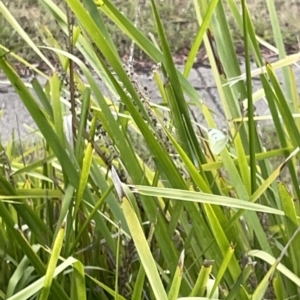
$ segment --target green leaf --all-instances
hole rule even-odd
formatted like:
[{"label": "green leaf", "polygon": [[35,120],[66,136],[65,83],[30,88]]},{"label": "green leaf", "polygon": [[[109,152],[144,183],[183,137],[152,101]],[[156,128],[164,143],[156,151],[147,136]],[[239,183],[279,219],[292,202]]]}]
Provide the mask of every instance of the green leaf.
[{"label": "green leaf", "polygon": [[49,261],[47,268],[47,269],[44,280],[43,287],[41,293],[39,297],[40,300],[47,300],[50,292],[50,289],[53,279],[61,250],[63,243],[65,230],[64,228],[64,224],[63,224],[56,237]]},{"label": "green leaf", "polygon": [[187,191],[175,189],[162,188],[156,187],[152,187],[136,185],[133,191],[144,195],[158,197],[162,197],[169,198],[182,201],[188,201],[200,203],[205,203],[210,204],[219,205],[248,210],[255,211],[260,211],[262,212],[283,215],[284,213],[280,210],[268,207],[258,204],[243,200],[226,197],[198,192]]}]

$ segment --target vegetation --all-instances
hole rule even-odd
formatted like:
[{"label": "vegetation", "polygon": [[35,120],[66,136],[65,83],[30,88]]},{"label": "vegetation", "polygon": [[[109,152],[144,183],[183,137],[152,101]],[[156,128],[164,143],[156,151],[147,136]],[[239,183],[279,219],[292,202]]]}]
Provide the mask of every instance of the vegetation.
[{"label": "vegetation", "polygon": [[[172,53],[185,54],[192,43],[198,28],[198,22],[193,2],[192,0],[164,0],[156,3],[164,28],[166,28],[166,34]],[[61,30],[60,26],[56,23],[50,13],[39,0],[15,0],[4,2],[8,9],[31,39],[36,43],[41,43],[41,25],[46,26],[62,47],[65,43],[65,36]],[[300,22],[298,17],[300,6],[299,0],[288,1],[274,0],[276,10],[281,31],[287,50],[292,51],[297,50]],[[153,20],[150,1],[127,1],[113,0],[111,1],[132,23],[135,19],[137,7],[140,7],[140,17],[139,28],[146,36],[151,31],[155,36],[155,23]],[[35,63],[41,62],[38,56],[18,34],[5,18],[0,18],[0,39],[3,45],[19,54],[28,61]],[[274,37],[268,9],[267,1],[263,0],[249,0],[247,3],[253,24],[258,35],[264,40],[274,44]],[[116,46],[121,57],[128,56],[131,42],[130,38],[113,22],[105,15],[102,16],[109,31],[110,36]],[[229,5],[225,2],[224,7],[233,40],[238,52],[242,52],[243,47],[242,34],[239,27],[235,22],[235,18],[230,9]],[[144,61],[149,58],[140,48],[135,47],[135,59]],[[52,1],[64,11],[66,7],[65,2],[57,0]],[[199,59],[203,58],[200,53]]]},{"label": "vegetation", "polygon": [[[18,148],[12,141],[1,148],[0,203],[0,259],[1,263],[0,296],[4,299],[261,299],[286,299],[299,297],[300,275],[299,252],[299,203],[298,164],[300,140],[298,95],[292,65],[299,60],[299,54],[286,55],[274,3],[267,1],[276,48],[257,36],[245,0],[240,8],[235,1],[227,1],[227,20],[222,1],[194,1],[193,6],[198,26],[183,72],[178,71],[173,62],[169,43],[154,0],[150,3],[156,31],[149,39],[108,0],[90,1],[66,0],[66,12],[50,0],[40,0],[43,6],[65,35],[66,47],[45,25],[39,29],[44,45],[38,47],[36,42],[27,35],[4,4],[0,1],[0,12],[30,48],[52,71],[51,76],[44,74],[4,45],[0,46],[0,67],[12,84],[36,123],[42,137],[35,147]],[[187,79],[201,43],[205,48],[213,70],[227,124],[227,134],[216,128],[214,113],[205,106]],[[109,32],[106,17],[154,64],[153,74],[162,102],[155,105],[132,68],[132,50],[124,66]],[[252,104],[262,97],[266,97],[271,115],[262,117],[272,120],[279,143],[276,149],[265,148]],[[43,88],[35,78],[31,82],[35,95],[26,87],[11,63],[11,57],[48,79]],[[241,73],[228,24],[231,17],[242,37],[245,54],[246,73]],[[280,58],[272,65],[263,61],[259,44],[277,51]],[[198,124],[190,112],[191,107],[203,113],[207,124]],[[251,82],[253,76],[259,76],[263,88],[253,94]],[[109,96],[104,95],[95,80],[100,77],[110,91]],[[279,83],[274,70],[282,68],[284,76],[283,89]],[[250,56],[255,59],[257,70],[250,70]],[[284,171],[288,182],[279,180]],[[137,10],[136,19],[142,18]]]}]

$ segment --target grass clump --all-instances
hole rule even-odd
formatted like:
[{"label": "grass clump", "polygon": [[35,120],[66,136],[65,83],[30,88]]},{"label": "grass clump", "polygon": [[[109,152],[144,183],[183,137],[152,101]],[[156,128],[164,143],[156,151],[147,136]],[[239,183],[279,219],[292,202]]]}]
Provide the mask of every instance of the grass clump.
[{"label": "grass clump", "polygon": [[[164,27],[169,29],[166,32],[172,54],[186,57],[198,26],[193,1],[189,0],[183,2],[179,0],[173,0],[171,1],[158,1],[157,6]],[[49,12],[40,1],[35,0],[25,1],[15,0],[7,3],[7,7],[25,31],[35,43],[42,44],[41,37],[41,25],[47,27],[59,42],[62,47],[65,47],[66,41],[65,36],[62,32],[60,26],[54,21]],[[288,51],[294,52],[298,49],[299,21],[298,17],[300,4],[298,0],[290,2],[276,0],[274,1],[284,42]],[[112,2],[129,20],[133,21],[138,7],[140,7],[140,19],[139,28],[146,36],[150,32],[155,33],[155,25],[151,13],[151,7],[150,2],[141,3],[137,1],[125,1],[113,0]],[[27,45],[19,36],[13,27],[3,17],[0,21],[0,39],[7,48],[12,49],[24,58],[32,63],[42,63],[38,56],[30,50]],[[270,43],[274,43],[272,29],[272,25],[268,16],[268,7],[266,1],[258,0],[248,1],[248,6],[256,32],[262,38]],[[108,17],[103,16],[112,39],[117,48],[120,55],[124,59],[128,58],[131,41],[129,37],[112,22]],[[235,46],[238,52],[242,52],[243,46],[242,34],[236,24],[235,19],[230,11],[230,6],[224,4],[227,17],[234,39]],[[144,62],[149,58],[137,47],[134,56],[136,60]],[[66,8],[64,3],[60,1],[54,1],[64,12]],[[200,62],[203,58],[199,53]]]},{"label": "grass clump", "polygon": [[[296,55],[286,56],[282,39],[277,35],[276,44],[280,59],[273,64],[264,64],[258,42],[271,46],[256,35],[244,0],[241,12],[234,1],[228,1],[229,8],[244,40],[246,74],[241,74],[222,2],[193,3],[199,25],[182,74],[174,65],[170,48],[155,2],[151,1],[152,21],[156,29],[156,39],[150,40],[109,1],[81,1],[66,0],[67,14],[51,0],[43,0],[44,9],[54,18],[66,36],[66,45],[62,45],[46,26],[42,32],[44,47],[38,47],[13,20],[11,13],[1,4],[0,11],[14,26],[19,35],[51,70],[44,87],[34,78],[31,82],[35,95],[26,87],[10,62],[10,56],[23,60],[1,45],[0,66],[34,120],[43,138],[35,148],[21,151],[21,160],[11,144],[1,148],[0,205],[1,228],[0,233],[1,264],[4,270],[0,285],[1,297],[8,299],[157,299],[176,299],[197,297],[201,299],[281,299],[298,297],[299,269],[297,252],[299,248],[299,204],[298,166],[299,146],[298,99],[294,82],[292,64],[300,58]],[[214,75],[227,125],[226,135],[216,126],[214,116],[187,79],[199,48],[203,41]],[[104,15],[154,63],[153,74],[162,103],[153,103],[146,87],[142,86],[134,69],[132,48],[124,65],[106,25]],[[266,99],[279,144],[275,150],[265,146],[266,142],[260,133],[252,105],[262,97]],[[274,35],[278,33],[279,23],[274,13],[275,7],[269,6]],[[252,93],[252,76],[258,76],[262,83],[262,90]],[[198,124],[190,112],[191,106],[203,114],[205,122]],[[283,68],[284,84],[282,89],[275,74],[276,68]],[[106,95],[96,82],[95,77],[101,78],[109,91]],[[288,184],[278,180],[284,169],[291,180]],[[257,70],[250,70],[250,53],[255,59]],[[283,156],[283,161],[277,166],[269,161]],[[37,147],[40,152],[34,159],[31,155]],[[77,51],[81,53],[80,58],[73,54]]]}]

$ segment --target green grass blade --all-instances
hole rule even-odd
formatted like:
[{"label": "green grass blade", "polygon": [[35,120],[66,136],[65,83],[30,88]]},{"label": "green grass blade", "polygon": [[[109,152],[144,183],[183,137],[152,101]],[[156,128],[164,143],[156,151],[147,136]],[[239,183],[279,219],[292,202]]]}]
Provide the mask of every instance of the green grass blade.
[{"label": "green grass blade", "polygon": [[259,204],[253,203],[243,200],[236,199],[223,196],[219,196],[215,195],[198,192],[164,188],[135,185],[134,187],[137,192],[144,195],[158,197],[163,197],[185,201],[191,201],[199,203],[204,203],[218,205],[222,205],[230,207],[250,210],[255,211],[259,211],[268,213],[272,213],[280,215],[283,215],[283,212],[277,209],[272,208],[263,206]]},{"label": "green grass blade", "polygon": [[212,0],[208,8],[205,16],[202,23],[200,24],[199,25],[199,29],[197,33],[196,37],[193,43],[190,51],[187,58],[184,69],[183,74],[187,79],[189,75],[193,64],[202,41],[204,35],[209,26],[210,21],[214,12],[215,8],[219,1],[220,0]]},{"label": "green grass blade", "polygon": [[145,238],[143,231],[139,222],[129,202],[126,198],[123,198],[122,208],[126,217],[127,223],[134,241],[141,261],[145,270],[145,272],[149,281],[154,294],[157,299],[168,299],[157,270],[155,262],[153,258],[146,239]]},{"label": "green grass blade", "polygon": [[60,229],[57,236],[56,237],[48,264],[43,285],[40,296],[39,297],[40,300],[47,300],[50,293],[50,289],[57,264],[59,257],[63,245],[64,235],[65,233],[64,224]]},{"label": "green grass blade", "polygon": [[203,296],[207,287],[207,283],[211,274],[212,270],[212,263],[209,261],[205,261],[201,267],[200,271],[198,274],[197,279],[189,296],[189,297],[198,296]]},{"label": "green grass blade", "polygon": [[74,211],[74,218],[78,217],[77,216],[78,210],[87,184],[90,172],[91,164],[92,164],[93,152],[93,148],[91,143],[89,142],[86,147],[82,164],[82,168],[79,181],[79,185],[78,185],[76,197]]},{"label": "green grass blade", "polygon": [[[28,299],[42,289],[45,278],[45,275],[18,293],[7,299],[11,300],[15,300]],[[64,271],[70,266],[72,266],[72,264],[76,262],[76,259],[69,257],[57,267],[56,268],[53,276],[55,277]],[[61,293],[63,294],[56,294],[55,298],[60,299],[71,299],[68,297],[64,298],[64,292],[62,289]],[[55,283],[54,281],[53,284]]]},{"label": "green grass blade", "polygon": [[86,297],[87,294],[86,289],[85,275],[85,272],[83,264],[79,261],[77,261],[73,263],[73,269],[74,267],[73,273],[75,285],[77,299],[80,300],[84,300],[88,299]]},{"label": "green grass blade", "polygon": [[18,23],[16,20],[9,11],[4,5],[2,1],[0,3],[0,12],[3,16],[11,25],[18,33],[26,42],[30,47],[33,51],[35,51],[40,58],[53,70],[54,69],[52,65],[49,61],[43,54],[35,44],[30,38],[28,35]]},{"label": "green grass blade", "polygon": [[217,289],[229,265],[233,255],[234,255],[234,249],[233,245],[230,245],[227,250],[222,263],[220,266],[217,276],[216,276],[214,285],[212,288],[209,296],[212,297]]},{"label": "green grass blade", "polygon": [[59,79],[57,73],[55,73],[50,79],[50,84],[51,96],[52,100],[51,103],[53,107],[53,119],[56,133],[62,145],[65,145],[65,136],[63,128],[63,114],[61,101],[60,96],[60,86]]},{"label": "green grass blade", "polygon": [[178,264],[172,281],[168,294],[168,299],[171,300],[176,300],[178,297],[180,289],[183,274],[184,258],[184,251],[183,251],[180,256]]},{"label": "green grass blade", "polygon": [[[12,296],[17,288],[17,285],[19,289],[22,288],[19,284],[21,283],[19,281],[21,280],[24,273],[28,267],[30,263],[29,259],[25,256],[19,263],[17,267],[14,272],[9,281],[6,292],[6,298],[8,298]],[[34,250],[32,251],[38,252],[41,246],[33,245],[32,249]]]}]

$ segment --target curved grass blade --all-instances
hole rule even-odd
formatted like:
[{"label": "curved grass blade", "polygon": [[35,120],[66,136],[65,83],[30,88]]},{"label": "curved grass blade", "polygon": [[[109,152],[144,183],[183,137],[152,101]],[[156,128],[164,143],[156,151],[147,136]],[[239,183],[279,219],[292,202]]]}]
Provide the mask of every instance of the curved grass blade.
[{"label": "curved grass blade", "polygon": [[183,275],[184,261],[184,251],[182,251],[176,269],[171,285],[168,294],[168,299],[171,300],[176,300],[178,297],[180,289],[182,279]]},{"label": "curved grass blade", "polygon": [[136,185],[133,187],[135,192],[145,195],[149,196],[170,198],[175,200],[188,201],[200,203],[205,203],[230,207],[254,211],[258,211],[281,215],[285,214],[280,210],[254,203],[243,200],[230,198],[228,197],[209,194],[198,192],[174,189],[156,187],[152,187]]},{"label": "curved grass blade", "polygon": [[54,277],[55,271],[59,257],[63,244],[64,237],[65,231],[64,224],[63,224],[58,233],[55,239],[53,247],[47,268],[47,270],[44,279],[43,287],[41,293],[39,297],[40,300],[47,300],[50,293],[50,288]]}]

